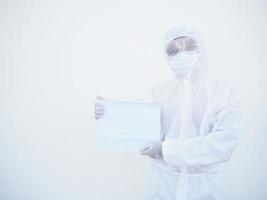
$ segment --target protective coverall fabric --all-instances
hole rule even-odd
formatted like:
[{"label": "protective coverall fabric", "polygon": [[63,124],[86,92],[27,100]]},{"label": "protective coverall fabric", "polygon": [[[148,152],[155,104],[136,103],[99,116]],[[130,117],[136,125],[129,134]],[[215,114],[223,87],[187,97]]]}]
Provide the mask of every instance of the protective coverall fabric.
[{"label": "protective coverall fabric", "polygon": [[162,150],[163,158],[155,159],[151,159],[150,189],[148,199],[159,200],[216,200],[220,199],[219,190],[219,183],[220,168],[224,163],[230,159],[238,143],[243,121],[243,110],[241,100],[239,96],[232,85],[216,80],[208,75],[206,66],[203,42],[197,30],[191,27],[185,26],[170,29],[165,36],[164,44],[179,36],[189,36],[198,41],[200,58],[196,64],[193,71],[183,76],[176,76],[169,80],[158,85],[151,90],[151,95],[154,102],[160,103],[162,111],[161,122],[162,133],[164,140],[162,144]]}]

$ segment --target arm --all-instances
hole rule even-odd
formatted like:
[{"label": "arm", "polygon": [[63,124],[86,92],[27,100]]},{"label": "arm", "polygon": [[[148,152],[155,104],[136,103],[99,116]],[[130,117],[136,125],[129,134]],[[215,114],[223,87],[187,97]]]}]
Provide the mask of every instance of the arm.
[{"label": "arm", "polygon": [[239,135],[242,127],[243,117],[243,113],[240,102],[239,98],[230,91],[229,99],[227,103],[221,111],[216,115],[212,130],[205,136],[199,136],[190,138],[183,140],[176,140],[168,139],[163,142],[162,149],[163,157],[166,162],[172,165],[177,166],[193,166],[206,165],[223,162],[229,160],[233,152],[236,147],[239,140]]}]

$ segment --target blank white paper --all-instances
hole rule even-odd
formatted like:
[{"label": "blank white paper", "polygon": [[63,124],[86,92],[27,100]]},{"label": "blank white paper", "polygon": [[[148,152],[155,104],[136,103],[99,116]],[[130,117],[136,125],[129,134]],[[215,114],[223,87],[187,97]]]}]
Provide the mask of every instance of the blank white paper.
[{"label": "blank white paper", "polygon": [[124,150],[135,150],[139,149],[144,145],[154,140],[160,140],[160,105],[155,103],[138,103],[115,101],[103,101],[105,108],[105,113],[103,118],[99,119],[97,123],[98,145],[105,148],[114,148]]}]

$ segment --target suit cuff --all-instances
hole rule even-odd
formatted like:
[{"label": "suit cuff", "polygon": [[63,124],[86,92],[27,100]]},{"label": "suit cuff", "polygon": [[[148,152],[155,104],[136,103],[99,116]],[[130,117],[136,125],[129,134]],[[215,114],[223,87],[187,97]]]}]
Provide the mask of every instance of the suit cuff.
[{"label": "suit cuff", "polygon": [[182,141],[171,139],[166,139],[162,144],[162,153],[164,161],[168,164],[173,165],[182,164],[184,160],[183,156],[184,146],[183,148],[184,144],[183,145]]}]

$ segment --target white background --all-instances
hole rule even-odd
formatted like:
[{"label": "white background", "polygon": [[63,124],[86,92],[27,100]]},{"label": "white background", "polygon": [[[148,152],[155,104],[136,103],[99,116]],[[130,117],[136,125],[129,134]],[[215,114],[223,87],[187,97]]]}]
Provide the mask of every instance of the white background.
[{"label": "white background", "polygon": [[217,77],[235,82],[243,94],[247,112],[247,120],[240,145],[224,173],[225,185],[224,194],[227,200],[263,200],[267,198],[267,170],[266,152],[267,138],[265,121],[267,116],[266,100],[267,34],[267,5],[265,0],[188,1],[160,1],[152,0],[118,1],[46,0],[42,1],[16,0],[0,0],[0,158],[0,200],[7,200],[128,200],[143,199],[146,186],[146,175],[148,171],[148,161],[137,154],[104,151],[96,148],[94,109],[95,94],[99,94],[112,99],[119,99],[137,96],[145,90],[173,75],[167,65],[162,49],[162,37],[167,27],[175,23],[189,23],[195,25],[202,33],[206,42],[210,73]]}]

